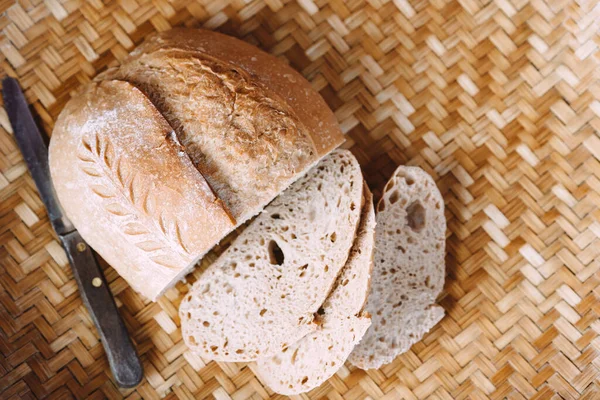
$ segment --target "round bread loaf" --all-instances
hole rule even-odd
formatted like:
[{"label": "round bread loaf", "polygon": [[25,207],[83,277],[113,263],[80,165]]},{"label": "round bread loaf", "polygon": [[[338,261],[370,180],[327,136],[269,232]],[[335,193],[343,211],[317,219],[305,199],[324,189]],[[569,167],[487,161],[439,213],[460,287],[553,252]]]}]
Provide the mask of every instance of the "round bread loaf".
[{"label": "round bread loaf", "polygon": [[303,77],[283,62],[242,41],[218,33],[192,29],[175,29],[154,36],[138,48],[124,64],[106,71],[67,104],[57,120],[51,140],[49,152],[51,173],[58,196],[67,214],[83,237],[136,291],[154,300],[186,274],[202,256],[237,226],[259,212],[276,196],[343,141],[343,136],[325,102]]}]

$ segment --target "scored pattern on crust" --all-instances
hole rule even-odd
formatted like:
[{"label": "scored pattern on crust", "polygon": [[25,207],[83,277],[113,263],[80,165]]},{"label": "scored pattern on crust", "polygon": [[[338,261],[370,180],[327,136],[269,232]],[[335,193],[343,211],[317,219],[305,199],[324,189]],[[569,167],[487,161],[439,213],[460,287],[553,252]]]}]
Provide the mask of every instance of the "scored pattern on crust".
[{"label": "scored pattern on crust", "polygon": [[93,179],[89,186],[93,193],[103,199],[104,209],[109,213],[119,218],[121,230],[126,234],[137,247],[148,253],[151,260],[158,264],[171,269],[176,269],[172,259],[173,253],[185,259],[190,257],[189,249],[184,242],[178,220],[173,215],[157,209],[156,199],[153,193],[154,184],[145,187],[139,184],[139,174],[126,167],[126,161],[121,157],[116,157],[113,147],[109,139],[96,133],[83,135],[77,154],[80,170]]},{"label": "scored pattern on crust", "polygon": [[[235,217],[245,216],[245,197],[257,197],[256,193],[271,192],[273,184],[287,180],[313,160],[317,150],[312,138],[294,112],[285,102],[269,92],[248,73],[224,62],[219,62],[202,53],[182,51],[170,48],[160,52],[148,54],[98,76],[95,81],[112,79],[128,81],[146,93],[174,130],[190,158],[214,189],[225,198]],[[245,164],[253,180],[249,183],[230,166],[236,163]],[[179,76],[186,76],[186,89],[182,92],[173,93],[173,88],[180,84]],[[202,113],[198,107],[188,105],[186,100],[188,95],[194,97],[194,104],[202,104]],[[206,117],[206,123],[191,123],[187,121],[192,117],[200,120]]]}]

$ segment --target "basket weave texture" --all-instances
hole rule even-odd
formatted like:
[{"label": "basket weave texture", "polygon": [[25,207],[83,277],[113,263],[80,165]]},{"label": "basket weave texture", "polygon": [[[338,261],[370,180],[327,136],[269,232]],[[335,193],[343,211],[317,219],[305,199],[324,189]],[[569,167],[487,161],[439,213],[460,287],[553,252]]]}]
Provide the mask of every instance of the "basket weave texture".
[{"label": "basket weave texture", "polygon": [[[587,0],[492,0],[368,1],[258,0],[210,1],[124,0],[118,1],[0,0],[0,73],[18,77],[46,132],[74,91],[108,65],[117,63],[150,33],[184,25],[218,30],[241,38],[285,59],[311,81],[334,111],[376,197],[397,164],[419,165],[434,176],[446,201],[448,225],[447,281],[441,303],[448,313],[441,323],[411,350],[380,370],[364,371],[345,365],[334,377],[302,398],[367,399],[600,398],[600,302],[600,67],[599,6]],[[143,359],[146,377],[136,390],[119,390],[112,380],[100,341],[79,297],[74,279],[12,135],[5,111],[0,112],[0,399],[60,398],[97,399],[278,398],[254,376],[252,365],[206,362],[187,351],[178,328],[177,308],[188,286],[180,284],[155,304],[139,297],[109,266],[106,276]]]}]

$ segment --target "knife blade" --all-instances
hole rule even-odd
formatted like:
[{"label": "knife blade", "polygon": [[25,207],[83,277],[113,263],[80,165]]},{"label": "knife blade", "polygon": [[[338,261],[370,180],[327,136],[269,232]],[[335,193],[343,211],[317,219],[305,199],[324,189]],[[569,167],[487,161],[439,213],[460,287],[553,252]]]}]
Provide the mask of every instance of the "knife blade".
[{"label": "knife blade", "polygon": [[116,306],[107,282],[93,252],[77,231],[72,223],[67,217],[58,200],[50,177],[48,158],[48,149],[31,113],[23,93],[16,79],[7,76],[2,82],[2,90],[5,106],[14,134],[15,139],[21,151],[48,213],[51,224],[58,236],[66,252],[83,301],[87,308],[98,331],[107,356],[110,368],[116,382],[120,387],[129,388],[137,386],[143,377],[143,371],[141,362]]}]

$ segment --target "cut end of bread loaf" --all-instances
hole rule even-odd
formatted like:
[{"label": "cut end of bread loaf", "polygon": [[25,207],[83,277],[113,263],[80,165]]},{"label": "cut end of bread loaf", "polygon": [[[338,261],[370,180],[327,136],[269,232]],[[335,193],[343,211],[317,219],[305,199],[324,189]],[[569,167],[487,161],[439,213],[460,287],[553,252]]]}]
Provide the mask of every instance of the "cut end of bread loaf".
[{"label": "cut end of bread loaf", "polygon": [[256,372],[271,389],[280,394],[291,395],[306,392],[320,385],[334,374],[343,364],[370,324],[370,318],[360,312],[367,298],[371,273],[374,241],[375,217],[371,193],[365,183],[365,202],[358,231],[347,262],[336,282],[334,288],[320,310],[319,317],[321,326],[315,331],[271,357],[259,359],[256,365]]},{"label": "cut end of bread loaf", "polygon": [[443,309],[435,304],[436,297],[442,292],[445,275],[445,238],[446,224],[443,199],[432,178],[421,169],[414,167],[399,167],[385,187],[383,196],[377,207],[377,216],[375,262],[370,292],[365,308],[372,316],[372,325],[349,357],[349,361],[356,366],[365,369],[374,369],[390,362],[397,356],[405,352],[443,318]]},{"label": "cut end of bread loaf", "polygon": [[237,237],[231,245],[202,275],[180,306],[183,337],[189,348],[205,358],[223,361],[252,361],[276,353],[318,328],[313,317],[325,300],[348,257],[358,225],[361,210],[363,182],[359,164],[349,151],[339,150],[333,152],[277,198]]}]

